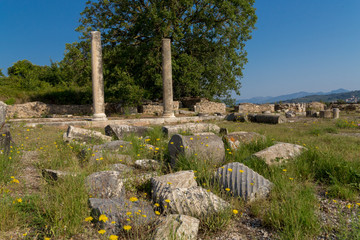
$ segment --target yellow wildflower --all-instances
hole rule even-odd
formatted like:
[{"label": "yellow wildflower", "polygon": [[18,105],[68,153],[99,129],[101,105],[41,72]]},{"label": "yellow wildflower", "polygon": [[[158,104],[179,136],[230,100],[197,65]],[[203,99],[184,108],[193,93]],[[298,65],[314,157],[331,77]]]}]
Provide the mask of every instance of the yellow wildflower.
[{"label": "yellow wildflower", "polygon": [[17,199],[16,199],[18,203],[21,203],[23,201],[21,200],[23,199],[19,198]]},{"label": "yellow wildflower", "polygon": [[286,169],[281,170],[284,172],[285,172],[288,170]]},{"label": "yellow wildflower", "polygon": [[110,235],[109,238],[109,240],[117,240],[118,238],[118,236],[114,235]]},{"label": "yellow wildflower", "polygon": [[160,212],[159,211],[155,211],[156,216],[157,215],[160,215]]},{"label": "yellow wildflower", "polygon": [[169,203],[172,202],[168,199],[166,199],[165,202]]},{"label": "yellow wildflower", "polygon": [[135,197],[131,197],[129,200],[132,202],[135,202],[139,200]]},{"label": "yellow wildflower", "polygon": [[155,203],[155,206],[157,207],[161,206],[157,203]]},{"label": "yellow wildflower", "polygon": [[123,228],[124,230],[129,231],[132,227],[129,225],[125,225]]},{"label": "yellow wildflower", "polygon": [[102,229],[98,231],[99,234],[103,234],[107,231],[103,229]]},{"label": "yellow wildflower", "polygon": [[101,216],[100,214],[99,221],[101,221],[105,222],[109,219],[108,218],[106,215],[102,214]]},{"label": "yellow wildflower", "polygon": [[93,217],[90,216],[84,219],[86,220],[84,221],[89,222],[93,220]]},{"label": "yellow wildflower", "polygon": [[226,191],[230,191],[230,188],[225,188]]},{"label": "yellow wildflower", "polygon": [[228,171],[230,172],[234,171],[230,168],[228,168]]},{"label": "yellow wildflower", "polygon": [[132,214],[132,212],[127,212],[126,215],[128,215],[128,216]]},{"label": "yellow wildflower", "polygon": [[234,215],[238,214],[238,210],[234,209],[232,212],[234,213],[232,214],[236,214]]},{"label": "yellow wildflower", "polygon": [[245,171],[243,170],[239,170],[240,173],[243,173]]}]

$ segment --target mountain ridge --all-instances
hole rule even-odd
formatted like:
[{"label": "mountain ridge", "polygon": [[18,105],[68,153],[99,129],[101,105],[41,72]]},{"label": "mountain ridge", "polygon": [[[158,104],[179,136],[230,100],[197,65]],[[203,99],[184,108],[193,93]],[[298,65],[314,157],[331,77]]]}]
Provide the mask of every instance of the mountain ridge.
[{"label": "mountain ridge", "polygon": [[327,92],[312,92],[314,93],[302,91],[290,94],[287,94],[273,97],[269,96],[265,97],[255,97],[247,99],[237,99],[236,101],[237,105],[239,103],[253,103],[260,104],[269,103],[273,103],[281,101],[295,100],[296,99],[303,98],[309,96],[319,96],[324,95],[339,94],[351,92],[351,91],[341,88]]}]

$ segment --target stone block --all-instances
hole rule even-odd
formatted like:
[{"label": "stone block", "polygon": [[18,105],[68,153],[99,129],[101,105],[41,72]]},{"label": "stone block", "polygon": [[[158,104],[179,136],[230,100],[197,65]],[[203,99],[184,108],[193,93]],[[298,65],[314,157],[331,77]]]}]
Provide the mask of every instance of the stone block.
[{"label": "stone block", "polygon": [[134,164],[137,168],[148,170],[155,170],[160,168],[161,166],[159,162],[155,160],[151,159],[142,159],[140,160],[136,160]]},{"label": "stone block", "polygon": [[116,136],[117,139],[121,139],[126,135],[130,134],[134,134],[140,136],[145,136],[145,134],[149,131],[153,129],[154,128],[149,127],[141,126],[119,125],[112,124],[105,126],[105,134],[108,136]]},{"label": "stone block", "polygon": [[333,117],[333,115],[331,111],[329,110],[323,110],[325,111],[320,111],[320,118],[324,118],[329,119]]},{"label": "stone block", "polygon": [[217,133],[221,130],[220,129],[217,125],[213,124],[205,123],[185,123],[187,124],[173,125],[164,126],[163,125],[162,130],[166,135],[171,136],[175,134],[182,133],[193,133],[206,132],[213,131]]},{"label": "stone block", "polygon": [[340,112],[339,108],[333,108],[333,117],[334,119],[338,119],[339,117]]},{"label": "stone block", "polygon": [[246,122],[248,121],[247,116],[246,114],[238,113],[230,113],[232,114],[228,114],[225,118],[225,120],[229,121],[240,122]]},{"label": "stone block", "polygon": [[49,179],[55,181],[56,181],[61,178],[63,178],[67,176],[75,176],[78,174],[74,173],[61,171],[57,170],[47,169],[42,169],[42,175],[45,179]]},{"label": "stone block", "polygon": [[168,188],[189,188],[197,186],[197,181],[196,183],[194,172],[192,171],[180,171],[178,172],[169,174],[151,178],[153,197],[153,199],[156,203],[160,198],[163,192]]},{"label": "stone block", "polygon": [[0,101],[0,128],[4,125],[6,118],[8,106],[4,102]]},{"label": "stone block", "polygon": [[11,134],[10,131],[10,125],[8,124],[3,123],[0,127],[0,153],[9,154],[10,152],[10,147],[12,140]]},{"label": "stone block", "polygon": [[224,141],[226,141],[229,145],[232,150],[235,150],[242,146],[240,145],[248,144],[252,142],[255,142],[260,140],[264,141],[266,139],[265,136],[259,134],[254,132],[246,132],[243,131],[239,132],[233,132],[223,136]]},{"label": "stone block", "polygon": [[157,202],[164,208],[165,208],[171,213],[182,214],[191,216],[196,217],[200,217],[216,213],[222,211],[230,206],[227,202],[205,189],[200,187],[182,188],[178,188],[166,187],[162,192]]},{"label": "stone block", "polygon": [[87,141],[85,142],[96,140],[107,141],[111,141],[112,138],[104,135],[100,132],[86,129],[74,127],[75,126],[69,126],[65,136],[67,140],[67,141],[78,140],[83,141]]},{"label": "stone block", "polygon": [[210,164],[218,164],[223,162],[225,158],[225,151],[224,144],[221,138],[215,135],[189,136],[185,136],[178,134],[174,134],[170,140],[168,146],[169,151],[171,160],[171,165],[175,166],[177,160],[179,155],[187,157],[195,156],[202,161],[206,161]]},{"label": "stone block", "polygon": [[282,162],[291,158],[293,158],[301,154],[306,148],[302,146],[294,144],[286,143],[282,143],[280,142],[254,154],[256,157],[264,159],[265,162],[270,165],[273,164],[277,164]]},{"label": "stone block", "polygon": [[252,201],[257,198],[266,197],[270,191],[272,183],[268,180],[243,164],[237,162],[233,162],[225,165],[219,168],[218,169],[215,174],[215,178],[222,188],[226,189],[226,187],[230,189],[229,193],[237,197],[241,197],[247,201]]},{"label": "stone block", "polygon": [[171,240],[175,239],[188,240],[196,240],[198,232],[199,226],[200,221],[196,218],[184,215],[172,214],[163,217],[155,224],[157,227],[155,231],[154,240]]},{"label": "stone block", "polygon": [[122,178],[122,174],[120,172],[116,171],[104,171],[100,172],[96,172],[90,175],[86,178],[86,185],[88,189],[89,195],[96,198],[116,198],[124,196],[125,192],[124,185]]},{"label": "stone block", "polygon": [[[124,225],[130,225],[134,228],[147,225],[158,219],[155,214],[151,205],[146,202],[141,200],[133,201],[120,197],[121,198],[110,199],[106,199],[90,198],[89,202],[91,210],[91,214],[94,219],[98,224],[101,229],[105,229],[107,233],[116,234],[122,231]],[[101,215],[105,215],[107,218],[106,222],[98,220]],[[130,218],[130,222],[126,220]]]},{"label": "stone block", "polygon": [[[263,114],[259,114],[255,116],[255,122],[257,123],[261,123],[276,124],[285,123],[286,121],[286,117],[281,115],[271,115]],[[253,120],[248,119],[251,121]]]}]

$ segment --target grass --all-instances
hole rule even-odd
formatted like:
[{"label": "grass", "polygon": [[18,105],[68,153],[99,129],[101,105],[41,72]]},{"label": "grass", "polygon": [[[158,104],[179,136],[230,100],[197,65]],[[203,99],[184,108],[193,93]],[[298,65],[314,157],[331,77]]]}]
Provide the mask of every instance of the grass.
[{"label": "grass", "polygon": [[[120,153],[132,156],[132,161],[125,164],[133,166],[135,160],[149,158],[158,160],[161,164],[156,174],[163,174],[183,170],[194,170],[198,185],[207,189],[230,203],[230,208],[216,214],[205,216],[200,219],[201,238],[209,239],[228,230],[232,223],[241,220],[241,214],[234,214],[233,210],[245,212],[260,219],[265,226],[272,230],[278,239],[308,239],[316,237],[324,228],[318,216],[319,208],[318,196],[320,189],[327,192],[327,198],[348,201],[355,205],[351,211],[357,213],[360,189],[360,164],[358,157],[359,138],[335,134],[349,131],[360,132],[347,117],[336,121],[332,120],[313,121],[273,125],[246,123],[214,122],[221,127],[227,127],[229,131],[251,131],[266,135],[266,140],[243,145],[235,151],[226,146],[226,158],[224,163],[241,162],[268,179],[274,184],[269,197],[248,203],[225,192],[213,179],[213,174],[220,165],[209,164],[196,156],[179,157],[175,168],[169,167],[168,138],[163,135],[159,126],[147,133],[148,138],[140,138],[134,135],[128,135],[125,139],[132,142],[132,146]],[[21,124],[11,129],[15,143],[9,156],[0,155],[0,238],[8,238],[7,233],[11,232],[20,238],[26,233],[29,238],[76,239],[109,239],[104,235],[99,234],[96,225],[83,220],[90,216],[88,205],[88,197],[84,182],[85,177],[96,171],[107,170],[112,163],[124,163],[110,156],[110,152],[103,152],[104,159],[95,164],[79,159],[79,153],[84,149],[91,149],[95,142],[86,144],[74,143],[63,143],[61,134],[67,129],[43,126],[35,128],[25,128]],[[308,150],[298,157],[280,165],[268,166],[263,160],[253,157],[252,154],[272,145],[277,141],[304,145]],[[49,180],[39,187],[38,191],[28,192],[24,182],[17,183],[13,180],[21,179],[22,167],[33,166],[39,171],[46,168],[79,173],[75,176],[68,176],[56,182]],[[344,221],[336,231],[340,239],[356,239],[359,235],[359,219],[357,214],[352,218],[351,225],[345,220],[350,218],[346,215]],[[141,182],[134,181],[129,183],[131,187],[127,186],[128,194],[146,201],[151,201],[151,186],[149,181]],[[146,227],[123,230],[118,235],[120,239],[145,239],[154,231],[155,225]],[[40,158],[30,164],[20,160],[23,151],[37,151]],[[130,175],[136,177],[146,172],[136,168]],[[148,149],[145,144],[152,144],[154,149]],[[92,150],[87,150],[90,157]]]}]

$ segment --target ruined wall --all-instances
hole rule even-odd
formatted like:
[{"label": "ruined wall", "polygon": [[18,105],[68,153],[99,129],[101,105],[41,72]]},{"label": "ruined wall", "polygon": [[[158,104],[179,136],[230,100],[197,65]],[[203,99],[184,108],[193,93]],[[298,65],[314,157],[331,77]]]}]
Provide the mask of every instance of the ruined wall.
[{"label": "ruined wall", "polygon": [[310,102],[312,103],[307,103],[307,110],[321,111],[325,110],[325,104],[324,104],[320,102]]},{"label": "ruined wall", "polygon": [[[163,104],[164,103],[152,102],[150,103],[144,104],[140,106],[139,105],[138,111],[139,109],[139,113],[147,114],[151,115],[155,114],[159,115],[163,114],[164,109]],[[174,111],[178,111],[179,109],[179,102],[177,101],[173,101],[173,109]]]},{"label": "ruined wall", "polygon": [[194,111],[196,112],[203,113],[226,113],[226,105],[223,103],[209,101],[206,99],[202,99],[201,101],[196,103],[194,107]]},{"label": "ruined wall", "polygon": [[273,112],[275,111],[275,107],[274,104],[264,104],[258,105],[260,104],[245,103],[241,103],[237,106],[235,106],[235,112],[244,113],[261,113],[267,111]]},{"label": "ruined wall", "polygon": [[280,104],[275,104],[275,111],[288,112],[288,111],[299,112],[305,112],[307,107],[307,104],[305,103],[278,103]]}]

